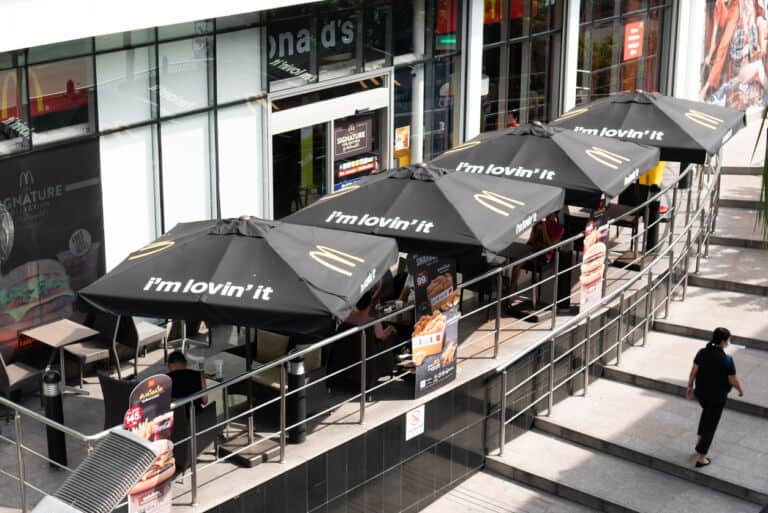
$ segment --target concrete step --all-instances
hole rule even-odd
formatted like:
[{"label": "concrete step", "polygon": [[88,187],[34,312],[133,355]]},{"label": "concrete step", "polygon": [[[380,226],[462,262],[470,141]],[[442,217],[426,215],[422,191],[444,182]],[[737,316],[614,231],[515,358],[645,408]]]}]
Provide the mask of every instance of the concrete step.
[{"label": "concrete step", "polygon": [[739,248],[727,246],[711,245],[708,259],[703,257],[700,261],[700,273],[689,275],[689,284],[695,286],[764,296],[768,295],[768,251],[761,249]]},{"label": "concrete step", "polygon": [[759,249],[768,249],[768,241],[764,240],[761,233],[756,226],[757,211],[753,209],[748,209],[720,207],[716,221],[716,228],[714,233],[710,238],[710,243],[738,247],[743,247]]},{"label": "concrete step", "polygon": [[536,431],[528,431],[506,445],[504,456],[491,456],[485,461],[487,470],[604,512],[639,513],[759,513],[760,506],[608,454],[564,441]]},{"label": "concrete step", "polygon": [[768,350],[768,297],[689,286],[685,301],[674,301],[671,306],[668,319],[655,319],[653,327],[657,331],[704,340],[708,340],[716,327],[723,326],[729,329],[733,334],[732,343],[757,349]]},{"label": "concrete step", "polygon": [[482,471],[476,473],[421,511],[423,513],[594,513],[598,511],[532,488],[521,485],[501,476]]},{"label": "concrete step", "polygon": [[[613,380],[682,397],[685,397],[688,376],[694,356],[704,344],[704,340],[684,337],[651,331],[645,346],[628,349],[623,353],[621,367],[608,366],[603,369],[603,377]],[[746,392],[745,397],[739,398],[734,391],[726,404],[729,409],[768,419],[768,352],[732,345],[725,350],[733,356],[736,363],[738,376]]]},{"label": "concrete step", "polygon": [[736,412],[724,412],[710,452],[714,464],[701,469],[694,468],[696,431],[701,410],[698,403],[662,393],[607,380],[599,380],[591,386],[586,397],[573,396],[558,404],[551,417],[537,417],[535,424],[536,428],[574,443],[580,444],[724,493],[759,504],[768,503],[768,432],[765,419]]},{"label": "concrete step", "polygon": [[724,207],[750,209],[755,209],[759,208],[760,197],[762,182],[762,176],[758,175],[723,175],[721,178],[720,207]]}]

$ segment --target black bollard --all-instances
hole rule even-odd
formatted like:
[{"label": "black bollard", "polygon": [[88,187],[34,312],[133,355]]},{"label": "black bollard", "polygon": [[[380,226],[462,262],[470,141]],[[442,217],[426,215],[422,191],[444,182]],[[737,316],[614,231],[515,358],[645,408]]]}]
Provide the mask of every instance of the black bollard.
[{"label": "black bollard", "polygon": [[[295,444],[299,444],[304,442],[306,438],[306,423],[304,423],[306,416],[306,389],[302,389],[289,396],[286,401],[286,424],[290,426],[300,423],[288,431],[288,435],[289,443]],[[288,392],[293,391],[298,389],[306,384],[306,379],[303,356],[288,362]]]},{"label": "black bollard", "polygon": [[[657,246],[659,239],[659,225],[658,221],[660,216],[659,207],[660,209],[660,202],[656,200],[649,203],[648,209],[649,217],[647,224],[649,227],[646,236],[646,251],[652,251]],[[650,196],[657,194],[661,189],[657,186],[650,186]]]},{"label": "black bollard", "polygon": [[[54,370],[50,370],[43,375],[43,394],[46,417],[60,424],[64,424],[63,410],[61,390],[61,377],[58,372]],[[67,466],[67,460],[65,434],[61,431],[47,425],[46,429],[47,433],[48,453],[50,460],[54,461],[63,466]],[[49,463],[51,467],[58,468],[55,464]]]}]

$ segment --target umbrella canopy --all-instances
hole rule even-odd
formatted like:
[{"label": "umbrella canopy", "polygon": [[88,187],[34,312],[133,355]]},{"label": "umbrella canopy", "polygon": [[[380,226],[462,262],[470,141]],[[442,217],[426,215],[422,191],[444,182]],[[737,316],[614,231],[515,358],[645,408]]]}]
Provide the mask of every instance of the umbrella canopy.
[{"label": "umbrella canopy", "polygon": [[254,218],[181,223],[156,241],[133,253],[113,270],[79,292],[82,297],[97,307],[117,314],[206,321],[225,324],[253,326],[278,332],[323,335],[335,328],[335,320],[343,320],[357,301],[397,259],[398,251],[395,242],[389,239],[261,220]]},{"label": "umbrella canopy", "polygon": [[738,110],[651,93],[636,91],[619,93],[575,108],[553,121],[551,125],[573,129],[577,133],[612,137],[658,147],[661,151],[660,160],[696,163],[704,163],[707,154],[713,154],[737,131],[746,125],[745,113]]},{"label": "umbrella canopy", "polygon": [[520,236],[538,220],[562,207],[564,196],[562,189],[542,185],[508,181],[492,177],[453,172],[422,165],[402,168],[373,175],[354,185],[327,196],[286,218],[290,222],[357,232],[377,234],[396,238],[403,251],[441,254],[469,246],[484,248],[495,253],[503,252],[520,241]]},{"label": "umbrella canopy", "polygon": [[611,196],[618,195],[643,172],[658,163],[658,149],[577,133],[536,123],[499,131],[488,132],[454,149],[448,151],[432,161],[434,165],[467,173],[502,177],[520,181],[557,186],[566,189],[566,203],[577,205],[591,205],[602,192]]}]

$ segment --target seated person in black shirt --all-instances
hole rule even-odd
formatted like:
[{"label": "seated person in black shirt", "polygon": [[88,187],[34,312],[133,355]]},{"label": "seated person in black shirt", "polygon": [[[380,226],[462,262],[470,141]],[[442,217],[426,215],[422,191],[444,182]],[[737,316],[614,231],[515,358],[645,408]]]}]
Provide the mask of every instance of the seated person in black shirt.
[{"label": "seated person in black shirt", "polygon": [[[172,381],[172,390],[171,395],[173,399],[181,399],[206,389],[206,384],[203,372],[187,369],[187,360],[181,351],[174,351],[168,357],[167,365],[168,369],[168,374]],[[196,410],[199,410],[203,404],[207,404],[208,400],[207,396],[205,396],[195,401]]]}]

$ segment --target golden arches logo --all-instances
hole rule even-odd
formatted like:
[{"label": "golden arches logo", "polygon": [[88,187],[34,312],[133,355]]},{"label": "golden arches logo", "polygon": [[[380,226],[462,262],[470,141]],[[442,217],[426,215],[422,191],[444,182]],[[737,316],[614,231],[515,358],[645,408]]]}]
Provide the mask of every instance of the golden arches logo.
[{"label": "golden arches logo", "polygon": [[339,250],[322,245],[317,245],[315,250],[309,252],[310,257],[325,267],[338,273],[348,277],[352,275],[352,271],[360,263],[366,262],[363,259]]},{"label": "golden arches logo", "polygon": [[589,149],[585,150],[585,153],[594,160],[612,169],[617,170],[620,164],[630,162],[630,159],[621,155],[598,147],[594,146]]},{"label": "golden arches logo", "polygon": [[576,117],[580,115],[589,111],[589,108],[580,108],[568,112],[564,114],[551,123],[555,123]]},{"label": "golden arches logo", "polygon": [[472,140],[455,147],[444,152],[443,151],[443,155],[449,154],[461,151],[475,146],[481,144],[482,141],[478,140]]},{"label": "golden arches logo", "polygon": [[[9,87],[17,88],[19,86],[16,72],[9,72],[3,80],[0,96],[0,119],[7,119],[9,107],[8,104],[9,94],[8,96]],[[34,70],[28,68],[28,75],[30,84],[36,96],[34,97],[37,110],[37,113],[44,113],[44,106],[43,95],[39,80]],[[16,94],[16,101],[21,103],[20,95]],[[20,114],[17,113],[17,117],[21,117]]]},{"label": "golden arches logo", "polygon": [[690,109],[685,115],[688,119],[700,125],[713,130],[717,129],[720,124],[725,120],[696,110]]},{"label": "golden arches logo", "polygon": [[353,185],[342,188],[338,191],[332,193],[324,196],[319,199],[319,201],[323,201],[336,198],[348,193],[353,192],[361,187],[358,185]]},{"label": "golden arches logo", "polygon": [[480,193],[477,193],[473,196],[476,201],[485,207],[494,212],[505,217],[510,215],[511,211],[518,206],[524,206],[525,203],[491,191],[484,190]]},{"label": "golden arches logo", "polygon": [[175,244],[175,241],[169,240],[165,241],[157,241],[149,244],[140,249],[129,256],[127,260],[133,260],[146,257],[163,251],[171,247]]}]

